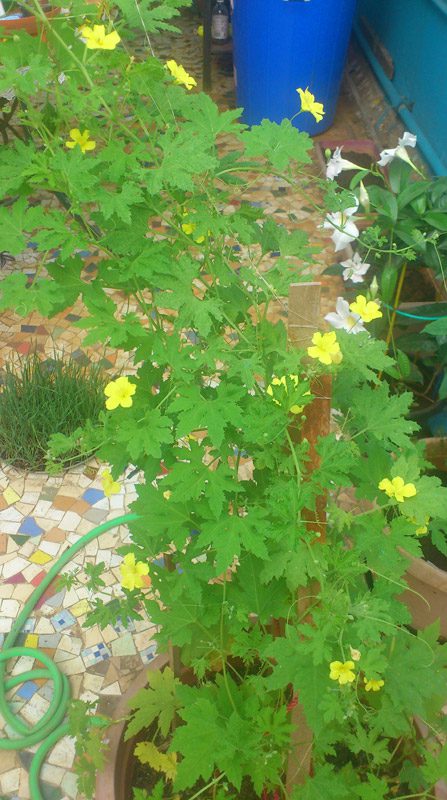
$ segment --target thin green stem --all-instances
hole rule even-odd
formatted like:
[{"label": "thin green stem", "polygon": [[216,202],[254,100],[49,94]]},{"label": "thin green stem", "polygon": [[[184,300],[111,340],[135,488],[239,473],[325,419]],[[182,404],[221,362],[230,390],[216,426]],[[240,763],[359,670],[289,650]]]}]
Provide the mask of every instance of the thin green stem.
[{"label": "thin green stem", "polygon": [[215,785],[222,780],[226,773],[222,772],[219,776],[205,786],[188,799],[190,800],[195,800]]}]

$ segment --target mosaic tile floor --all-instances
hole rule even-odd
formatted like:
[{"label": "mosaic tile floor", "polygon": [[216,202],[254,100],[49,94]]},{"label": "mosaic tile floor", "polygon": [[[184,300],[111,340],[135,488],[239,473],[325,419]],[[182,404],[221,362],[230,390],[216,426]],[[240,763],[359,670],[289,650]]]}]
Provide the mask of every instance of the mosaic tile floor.
[{"label": "mosaic tile floor", "polygon": [[[59,477],[34,474],[25,475],[7,467],[0,471],[0,645],[23,604],[61,553],[96,525],[121,515],[135,496],[134,479],[123,480],[121,494],[106,499],[102,490],[99,464],[91,462]],[[115,548],[127,540],[127,529],[119,527],[90,542],[64,571],[78,569],[77,583],[70,588],[62,588],[55,582],[48,588],[35,613],[23,630],[20,643],[39,647],[55,661],[69,678],[73,696],[97,703],[107,713],[126,689],[132,676],[154,657],[153,628],[149,620],[86,629],[82,627],[92,599],[83,569],[88,564],[104,564],[103,578],[105,587],[94,595],[106,601],[119,591],[119,558]],[[128,367],[130,355],[106,349],[83,348],[83,332],[73,324],[83,316],[82,303],[77,303],[50,321],[33,314],[24,320],[11,312],[0,316],[0,367],[34,349],[48,356],[63,351],[82,361],[94,360],[113,374]],[[384,114],[383,97],[358,53],[353,51],[341,94],[337,119],[330,132],[331,140],[376,139],[392,133],[392,142],[402,131],[392,112]],[[280,180],[271,179],[250,192],[251,203],[264,208],[290,227],[305,228],[313,240],[318,239],[325,247],[317,273],[334,259],[331,244],[316,227],[319,221]],[[42,773],[45,800],[78,800],[78,791],[73,770],[74,742],[66,737],[51,752]],[[157,54],[164,58],[173,56],[198,78],[201,72],[201,43],[196,33],[197,18],[184,19],[182,37],[165,36],[156,44]],[[0,800],[28,800],[28,770],[32,750],[20,753],[2,751],[0,758]],[[13,704],[31,725],[48,709],[52,686],[41,679],[22,684],[15,692]],[[235,107],[230,54],[213,56],[213,95],[222,108]],[[31,241],[27,250],[6,270],[22,270],[32,276],[36,269],[36,255]],[[332,309],[341,284],[336,279],[323,276],[323,314]],[[82,253],[87,273],[95,270],[96,253]],[[30,667],[29,659],[20,658],[11,671],[16,674]],[[0,736],[9,733],[0,720]],[[322,172],[321,157],[315,168]]]}]

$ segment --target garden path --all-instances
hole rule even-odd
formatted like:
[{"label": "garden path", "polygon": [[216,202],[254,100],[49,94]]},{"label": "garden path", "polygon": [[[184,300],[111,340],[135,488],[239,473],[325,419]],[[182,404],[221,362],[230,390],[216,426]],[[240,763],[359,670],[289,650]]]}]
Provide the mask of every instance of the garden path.
[{"label": "garden path", "polygon": [[[54,562],[67,547],[100,523],[122,514],[135,496],[135,477],[123,479],[120,493],[107,499],[102,490],[100,478],[102,468],[93,461],[58,477],[36,474],[25,475],[7,467],[0,471],[0,645],[23,604]],[[119,591],[119,565],[121,560],[115,548],[126,541],[127,530],[120,526],[92,542],[76,556],[72,565],[79,568],[80,583],[65,589],[52,584],[22,633],[21,643],[43,649],[69,678],[73,696],[97,703],[101,711],[108,712],[125,691],[131,678],[154,658],[153,626],[149,620],[86,629],[81,627],[92,600],[82,569],[87,564],[104,564],[103,578],[105,586],[99,597],[106,600]],[[127,367],[128,354],[119,354],[109,349],[83,349],[83,331],[73,325],[83,314],[82,304],[77,303],[51,320],[42,319],[36,313],[23,320],[11,312],[0,315],[0,368],[8,361],[36,349],[50,357],[56,352],[63,351],[82,361],[95,360],[112,373]],[[394,141],[402,130],[358,53],[353,50],[346,79],[343,84],[336,122],[329,133],[317,138],[323,146],[331,140],[362,140],[372,137],[372,124],[376,119],[375,134],[386,142]],[[320,222],[286,184],[274,178],[250,191],[249,201],[266,209],[289,227],[304,226],[313,240],[317,239],[325,245],[320,268],[313,275],[333,260],[332,245],[316,227]],[[52,751],[42,773],[45,800],[75,800],[79,797],[73,768],[74,743],[66,737]],[[196,32],[197,20],[187,17],[183,22],[184,34],[180,37],[166,36],[157,42],[157,55],[174,58],[199,80],[201,71],[201,42]],[[2,751],[0,758],[0,800],[27,800],[29,795],[27,770],[32,751],[15,752]],[[13,704],[31,725],[48,707],[52,685],[42,680],[28,681],[14,692]],[[213,95],[222,108],[234,107],[234,97],[230,54],[213,57]],[[333,309],[336,296],[341,292],[339,278],[322,276],[323,314]],[[37,268],[33,243],[29,242],[27,251],[6,269],[21,270],[32,276]],[[96,253],[84,252],[86,273],[95,270]],[[21,658],[13,668],[14,674],[30,666]],[[0,719],[0,737],[9,732]],[[321,154],[315,168],[322,173]],[[286,315],[285,308],[279,308],[278,313]],[[145,48],[136,45],[137,53]]]}]

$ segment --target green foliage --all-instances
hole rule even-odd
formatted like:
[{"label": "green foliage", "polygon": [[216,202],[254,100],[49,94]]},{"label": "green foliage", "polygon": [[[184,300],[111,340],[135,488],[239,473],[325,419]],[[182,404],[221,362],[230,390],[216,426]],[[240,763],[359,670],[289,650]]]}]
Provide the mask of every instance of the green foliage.
[{"label": "green foliage", "polygon": [[106,382],[103,373],[92,365],[85,367],[73,360],[59,357],[43,361],[35,354],[20,360],[18,368],[7,364],[4,375],[2,390],[0,394],[0,457],[12,464],[25,469],[40,470],[45,468],[50,437],[69,437],[70,443],[63,456],[58,451],[52,464],[60,467],[72,465],[85,458],[85,449],[82,442],[85,424],[96,422],[103,405],[103,390]]},{"label": "green foliage", "polygon": [[104,769],[107,746],[105,741],[98,734],[98,729],[106,729],[111,722],[107,717],[93,714],[96,704],[78,700],[72,700],[68,712],[68,716],[71,734],[76,738],[75,750],[76,754],[76,766],[79,791],[89,797],[93,796],[95,787],[96,771]]},{"label": "green foliage", "polygon": [[[155,624],[160,649],[176,648],[193,684],[188,686],[168,669],[149,673],[148,686],[134,698],[127,736],[155,731],[146,759],[178,768],[173,784],[159,781],[153,791],[135,790],[135,800],[161,800],[171,795],[236,800],[247,789],[258,795],[281,787],[287,766],[292,726],[288,703],[297,692],[313,736],[313,774],[293,796],[304,800],[393,798],[400,770],[424,796],[441,768],[421,752],[404,774],[398,742],[408,762],[417,747],[411,719],[415,711],[438,731],[446,657],[433,629],[417,636],[408,630],[409,614],[398,598],[405,587],[406,551],[417,556],[421,548],[415,530],[429,513],[438,529],[447,515],[446,490],[424,472],[412,422],[408,422],[409,394],[391,394],[382,377],[396,369],[396,362],[373,333],[336,332],[343,360],[327,366],[288,345],[282,308],[289,283],[304,281],[319,252],[302,229],[286,231],[282,217],[251,204],[245,186],[271,175],[323,197],[326,211],[337,213],[353,206],[352,191],[340,191],[308,174],[310,139],[287,121],[244,128],[234,110],[221,113],[210,98],[176,85],[168,69],[153,55],[152,33],[170,28],[183,2],[119,0],[114,11],[72,0],[69,11],[49,23],[45,38],[20,34],[1,43],[2,87],[11,87],[20,101],[19,119],[30,136],[0,149],[1,225],[8,251],[19,254],[32,234],[41,267],[29,288],[24,275],[7,275],[0,285],[0,307],[52,316],[81,298],[86,311],[78,326],[87,331],[86,344],[100,342],[129,353],[132,403],[106,410],[101,385],[100,412],[66,430],[53,429],[49,457],[65,462],[77,445],[83,454],[96,449],[117,478],[130,465],[140,474],[130,535],[137,560],[150,562],[151,588],[128,590],[106,603],[95,597],[86,623],[103,627],[120,618],[140,619],[143,606]],[[394,225],[403,245],[397,254],[392,247],[385,284],[391,292],[400,259],[444,245],[439,210],[446,196],[430,183],[430,201],[420,210],[423,197],[404,173],[389,170],[392,199],[382,187],[370,193],[377,225],[362,235],[366,255],[387,248],[386,225]],[[312,450],[301,432],[310,402],[328,374],[332,376],[333,431],[317,440],[318,467],[308,470]],[[113,50],[88,51],[74,28],[88,15],[89,23],[118,29],[122,42]],[[97,733],[83,732],[79,710],[70,724],[82,740],[81,765],[100,766]],[[399,477],[415,486],[416,495],[399,501],[378,488],[380,481]],[[133,60],[127,52],[133,26],[144,25],[152,46]],[[353,682],[330,679],[330,663],[348,661],[357,649]],[[88,130],[96,146],[89,151],[64,146],[73,128]],[[329,499],[324,540],[313,522],[323,494]],[[86,271],[78,251],[87,248],[100,256],[93,272]],[[103,588],[100,565],[84,570],[93,591]],[[422,214],[436,233],[424,238],[415,221]],[[377,692],[366,690],[368,681],[385,681]],[[91,778],[84,779],[82,789],[91,790]],[[51,204],[34,202],[51,194]],[[270,395],[271,384],[284,390]]]},{"label": "green foliage", "polygon": [[158,720],[157,724],[162,736],[166,738],[179,705],[176,695],[176,690],[180,685],[180,681],[174,675],[171,668],[167,667],[162,671],[148,672],[148,687],[139,691],[130,702],[130,707],[136,710],[128,724],[125,738],[129,739],[137,733],[151,725],[154,720]]}]

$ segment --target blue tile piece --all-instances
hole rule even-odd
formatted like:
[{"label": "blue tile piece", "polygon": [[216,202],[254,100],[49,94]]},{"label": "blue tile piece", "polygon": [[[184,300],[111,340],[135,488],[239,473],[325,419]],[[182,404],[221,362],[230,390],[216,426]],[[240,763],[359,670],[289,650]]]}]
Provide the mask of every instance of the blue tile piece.
[{"label": "blue tile piece", "polygon": [[26,534],[30,536],[38,536],[43,533],[43,529],[39,527],[35,520],[33,516],[29,516],[24,518],[21,524],[19,529],[19,533]]},{"label": "blue tile piece", "polygon": [[154,644],[145,649],[141,651],[140,652],[140,656],[143,662],[143,663],[147,664],[151,662],[154,658],[156,654],[156,645]]},{"label": "blue tile piece", "polygon": [[93,255],[90,251],[86,250],[82,250],[78,252],[78,255],[84,258],[85,258],[89,257]]},{"label": "blue tile piece", "polygon": [[21,685],[17,692],[18,696],[28,701],[34,695],[38,688],[37,684],[32,681],[28,681]]},{"label": "blue tile piece", "polygon": [[66,609],[61,611],[54,615],[51,619],[52,624],[56,631],[57,632],[63,630],[70,627],[76,623],[76,618]]},{"label": "blue tile piece", "polygon": [[131,618],[128,617],[124,622],[121,617],[117,617],[116,622],[113,626],[113,629],[118,633],[124,633],[128,631],[135,631],[135,626]]},{"label": "blue tile piece", "polygon": [[88,647],[81,651],[81,655],[87,668],[107,659],[111,658],[111,653],[107,646],[103,642],[99,642],[98,644]]},{"label": "blue tile piece", "polygon": [[105,497],[104,492],[101,490],[90,488],[83,493],[82,498],[83,500],[91,505],[95,504]]}]

